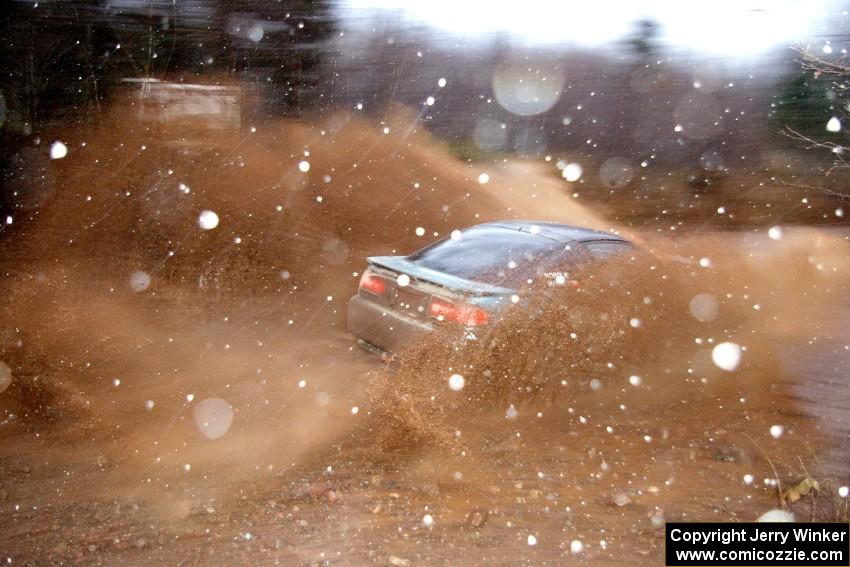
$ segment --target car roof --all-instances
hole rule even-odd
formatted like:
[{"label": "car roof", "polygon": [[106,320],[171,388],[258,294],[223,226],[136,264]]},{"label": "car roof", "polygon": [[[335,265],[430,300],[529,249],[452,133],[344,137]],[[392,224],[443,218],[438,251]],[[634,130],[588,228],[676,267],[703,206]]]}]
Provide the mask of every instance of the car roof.
[{"label": "car roof", "polygon": [[[614,234],[571,225],[549,222],[543,222],[527,220],[506,220],[504,221],[495,221],[476,225],[469,228],[487,227],[502,228],[536,235],[563,242],[577,242],[600,241],[629,242],[624,238]],[[536,231],[532,232],[532,227],[536,227]]]}]

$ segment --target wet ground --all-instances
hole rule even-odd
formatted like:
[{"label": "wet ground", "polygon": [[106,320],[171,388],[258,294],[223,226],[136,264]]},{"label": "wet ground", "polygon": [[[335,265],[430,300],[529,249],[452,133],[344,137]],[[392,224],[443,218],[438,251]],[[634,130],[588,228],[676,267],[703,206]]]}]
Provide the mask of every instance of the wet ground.
[{"label": "wet ground", "polygon": [[[378,359],[351,347],[352,339],[339,329],[312,338],[281,330],[274,314],[254,306],[227,320],[198,323],[168,314],[166,327],[119,361],[93,355],[89,361],[104,383],[80,395],[91,401],[89,418],[56,425],[3,424],[2,503],[7,520],[0,545],[14,562],[81,564],[199,564],[227,562],[296,565],[331,564],[559,564],[567,554],[592,564],[660,564],[664,520],[751,520],[777,504],[775,492],[763,479],[776,477],[771,467],[794,466],[798,456],[811,466],[815,423],[799,416],[789,401],[764,400],[743,410],[734,401],[686,400],[660,408],[650,403],[607,417],[594,415],[586,393],[572,404],[541,408],[542,416],[520,407],[521,419],[481,426],[475,455],[448,456],[426,449],[401,457],[349,453],[336,456],[326,448],[367,413],[365,390],[371,373],[386,371]],[[222,439],[206,440],[194,422],[189,392],[199,400],[220,395],[237,409],[232,429]],[[823,411],[820,426],[837,442],[846,429]],[[842,384],[827,375],[818,393],[834,403]],[[784,438],[775,441],[765,434],[775,421],[785,425]],[[826,450],[831,470],[841,470],[841,451]],[[154,376],[176,381],[180,387],[164,388]],[[145,329],[151,329],[160,316],[145,314]],[[102,333],[121,341],[102,319]]]},{"label": "wet ground", "polygon": [[[581,401],[567,419],[529,416],[507,426],[486,428],[480,453],[464,457],[437,457],[428,451],[374,464],[364,455],[325,456],[317,463],[309,454],[364,416],[350,412],[363,396],[369,372],[381,371],[380,361],[350,347],[351,339],[338,331],[322,339],[307,340],[286,334],[259,347],[257,336],[268,337],[270,329],[239,316],[226,325],[211,322],[169,348],[156,341],[135,356],[148,361],[147,348],[159,353],[153,363],[123,371],[114,395],[84,393],[103,400],[91,409],[96,425],[83,432],[70,428],[5,426],[3,466],[3,505],[11,522],[4,528],[2,548],[14,559],[80,564],[234,562],[258,564],[390,564],[394,561],[460,564],[459,555],[475,554],[475,564],[558,564],[574,540],[582,542],[582,558],[593,563],[659,560],[664,519],[724,520],[751,518],[776,502],[760,480],[773,476],[758,448],[740,436],[768,428],[775,415],[770,407],[747,414],[756,423],[742,423],[721,408],[709,407],[698,419],[692,406],[665,408],[663,418],[641,409],[595,423],[582,417]],[[199,434],[192,419],[191,404],[181,399],[190,390],[200,399],[220,394],[238,409],[232,430],[222,440],[210,441]],[[170,374],[173,379],[196,364],[195,372],[219,374],[232,369],[233,383],[184,383],[149,411],[144,406],[146,375]],[[233,336],[226,356],[215,344],[213,363],[191,355],[199,341]],[[242,362],[263,351],[276,354],[262,362],[262,375]],[[754,486],[744,484],[744,474],[756,475]],[[422,525],[427,514],[434,525]],[[175,356],[161,355],[171,347]]]},{"label": "wet ground", "polygon": [[847,387],[848,373],[850,366],[850,346],[848,339],[850,335],[850,296],[845,296],[843,304],[825,324],[823,332],[810,338],[805,344],[783,354],[783,362],[797,378],[789,382],[790,398],[805,414],[816,419],[818,430],[825,434],[828,440],[824,451],[817,456],[825,473],[833,478],[841,485],[847,485],[850,480],[847,464],[850,459],[850,420],[847,415],[850,404],[850,392]]}]

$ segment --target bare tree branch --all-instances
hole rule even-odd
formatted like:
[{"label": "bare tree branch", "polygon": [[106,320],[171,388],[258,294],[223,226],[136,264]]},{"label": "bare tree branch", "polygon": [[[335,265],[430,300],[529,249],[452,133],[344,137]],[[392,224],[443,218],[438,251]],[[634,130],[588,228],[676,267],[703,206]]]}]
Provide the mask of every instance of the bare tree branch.
[{"label": "bare tree branch", "polygon": [[847,201],[850,201],[850,195],[845,194],[825,187],[803,184],[791,182],[783,179],[778,179],[779,183],[783,185],[800,189],[806,189],[818,192],[825,195]]},{"label": "bare tree branch", "polygon": [[836,169],[842,169],[850,167],[850,163],[848,163],[844,156],[845,148],[841,145],[836,143],[825,141],[817,141],[795,130],[788,126],[779,133],[792,139],[802,143],[805,149],[829,149],[834,156],[834,165],[826,173],[827,177]]},{"label": "bare tree branch", "polygon": [[799,54],[797,61],[804,70],[810,71],[818,75],[822,74],[848,77],[850,74],[850,62],[847,57],[842,57],[831,61],[823,58],[817,55],[807,47],[797,46],[791,48]]}]

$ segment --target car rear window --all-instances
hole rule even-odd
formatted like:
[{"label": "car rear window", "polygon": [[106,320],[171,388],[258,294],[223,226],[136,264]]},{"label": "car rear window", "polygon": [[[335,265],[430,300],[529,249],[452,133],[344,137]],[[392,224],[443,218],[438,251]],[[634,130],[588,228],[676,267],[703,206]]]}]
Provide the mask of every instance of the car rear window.
[{"label": "car rear window", "polygon": [[544,267],[558,261],[567,262],[575,247],[543,236],[499,227],[476,227],[461,232],[459,238],[446,238],[409,256],[409,260],[423,267],[439,271],[463,278],[498,285],[516,285],[535,275]]},{"label": "car rear window", "polygon": [[601,241],[599,242],[593,242],[585,243],[584,246],[594,257],[601,260],[605,260],[618,255],[630,252],[632,249],[631,245],[625,242],[615,241]]}]

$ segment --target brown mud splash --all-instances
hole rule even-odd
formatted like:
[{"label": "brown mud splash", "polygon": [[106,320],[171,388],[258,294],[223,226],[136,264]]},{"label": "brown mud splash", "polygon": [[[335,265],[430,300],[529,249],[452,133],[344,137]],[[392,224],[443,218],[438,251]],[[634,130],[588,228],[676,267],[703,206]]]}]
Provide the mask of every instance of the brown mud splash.
[{"label": "brown mud splash", "polygon": [[[342,328],[344,306],[367,254],[408,253],[426,242],[414,233],[419,225],[430,235],[497,218],[542,218],[612,229],[575,203],[548,177],[491,168],[487,186],[477,184],[477,168],[453,160],[444,148],[402,120],[391,124],[390,134],[345,114],[312,124],[283,121],[262,125],[251,135],[176,144],[142,128],[116,128],[127,117],[118,110],[99,127],[59,135],[71,150],[56,168],[42,205],[17,218],[2,243],[2,355],[15,379],[0,401],[7,419],[1,464],[15,482],[2,488],[28,512],[16,513],[22,527],[65,523],[84,502],[111,499],[148,510],[102,537],[106,543],[155,521],[168,534],[207,526],[207,509],[216,509],[221,537],[204,535],[203,546],[238,561],[258,563],[259,550],[231,551],[230,538],[247,516],[257,528],[298,542],[299,532],[278,525],[296,506],[309,511],[321,534],[336,534],[340,549],[357,553],[397,530],[400,516],[418,525],[426,508],[438,517],[437,529],[417,534],[426,551],[399,535],[393,551],[436,560],[445,538],[483,560],[560,560],[574,537],[585,542],[587,560],[634,561],[634,549],[652,552],[659,536],[653,518],[750,519],[774,503],[775,491],[759,483],[817,452],[820,441],[783,385],[789,371],[776,356],[789,345],[805,344],[847,292],[847,242],[812,229],[787,230],[779,242],[754,234],[694,234],[674,239],[637,233],[650,256],[574,274],[581,287],[547,287],[472,341],[459,336],[418,344],[391,369],[356,351]],[[224,398],[236,411],[232,428],[222,439],[210,440],[200,434],[187,396]],[[735,372],[723,372],[711,361],[711,349],[725,340],[746,348]],[[690,303],[701,293],[715,297],[719,312],[711,322],[694,319]],[[60,537],[77,553],[88,548],[86,526],[70,526]],[[151,275],[151,287],[142,294],[130,292],[127,280],[136,269]],[[222,222],[211,232],[197,228],[198,213],[215,209]],[[33,553],[26,540],[9,535],[3,547]],[[163,561],[186,551],[177,543],[158,546]],[[456,372],[466,379],[462,391],[450,391],[446,380]],[[337,509],[357,528],[340,536]],[[780,440],[767,433],[776,422],[786,427]],[[329,509],[326,484],[342,497]],[[542,543],[531,550],[525,540],[532,530]],[[298,556],[314,559],[320,550],[314,545]],[[743,474],[754,474],[756,486],[743,484]],[[312,164],[306,175],[297,166],[302,159]],[[268,517],[270,500],[284,503]]]},{"label": "brown mud splash", "polygon": [[[799,332],[815,326],[831,298],[827,294],[817,302],[799,301],[782,286],[769,286],[739,257],[704,238],[693,243],[702,254],[712,249],[715,260],[680,256],[676,259],[640,254],[619,261],[589,266],[570,273],[579,286],[538,284],[525,292],[529,300],[509,309],[498,324],[475,332],[472,339],[458,331],[426,341],[401,354],[398,365],[377,376],[371,388],[374,430],[381,451],[407,450],[425,443],[454,451],[470,451],[469,438],[491,416],[533,415],[539,411],[573,421],[575,410],[598,421],[604,416],[656,415],[662,421],[671,407],[687,405],[694,416],[732,405],[745,420],[748,406],[783,402],[781,387],[785,372],[774,356],[800,335],[786,336],[789,320],[794,321]],[[731,372],[720,369],[711,359],[714,347],[727,341],[742,347],[741,363]],[[454,373],[464,376],[463,391],[452,391],[447,382]],[[792,258],[784,256],[787,267],[795,265]]]}]

